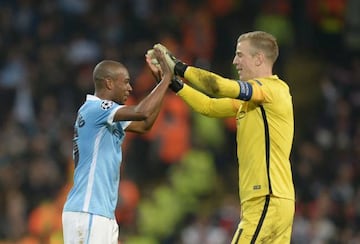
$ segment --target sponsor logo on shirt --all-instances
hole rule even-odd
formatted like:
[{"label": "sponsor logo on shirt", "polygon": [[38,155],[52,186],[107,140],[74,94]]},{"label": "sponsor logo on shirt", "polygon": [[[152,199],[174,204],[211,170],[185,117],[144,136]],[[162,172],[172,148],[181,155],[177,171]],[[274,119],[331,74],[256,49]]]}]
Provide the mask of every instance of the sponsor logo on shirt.
[{"label": "sponsor logo on shirt", "polygon": [[253,190],[260,190],[261,189],[261,185],[254,185],[253,188]]}]

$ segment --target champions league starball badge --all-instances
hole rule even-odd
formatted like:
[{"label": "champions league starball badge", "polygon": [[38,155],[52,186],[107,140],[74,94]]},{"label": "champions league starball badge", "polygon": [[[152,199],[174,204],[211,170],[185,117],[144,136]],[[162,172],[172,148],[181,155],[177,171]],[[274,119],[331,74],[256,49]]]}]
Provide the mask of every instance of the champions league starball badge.
[{"label": "champions league starball badge", "polygon": [[102,100],[101,107],[102,109],[107,110],[112,107],[113,103],[112,101],[104,100],[103,102]]}]

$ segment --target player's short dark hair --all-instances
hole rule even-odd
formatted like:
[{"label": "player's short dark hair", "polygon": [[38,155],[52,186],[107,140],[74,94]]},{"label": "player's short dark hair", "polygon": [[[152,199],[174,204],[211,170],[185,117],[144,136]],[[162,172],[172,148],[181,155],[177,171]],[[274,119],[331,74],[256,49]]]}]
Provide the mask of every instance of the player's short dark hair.
[{"label": "player's short dark hair", "polygon": [[110,60],[103,60],[96,65],[93,72],[93,80],[95,83],[100,82],[106,79],[110,79],[115,80],[119,74],[119,69],[126,69],[126,67],[121,63],[116,61]]}]

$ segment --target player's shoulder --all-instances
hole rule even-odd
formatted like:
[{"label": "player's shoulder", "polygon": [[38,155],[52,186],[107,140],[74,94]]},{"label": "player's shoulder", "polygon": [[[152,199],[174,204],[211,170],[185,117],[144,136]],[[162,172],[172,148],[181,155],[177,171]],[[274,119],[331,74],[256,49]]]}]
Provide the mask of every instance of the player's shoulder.
[{"label": "player's shoulder", "polygon": [[254,78],[248,81],[252,83],[258,83],[256,84],[262,85],[266,83],[272,82],[276,82],[280,80],[280,78],[276,75],[270,75],[272,76],[262,77]]},{"label": "player's shoulder", "polygon": [[115,108],[119,106],[116,102],[109,100],[102,99],[98,99],[96,100],[87,100],[85,103],[85,104],[86,109],[92,110],[109,111],[110,111]]},{"label": "player's shoulder", "polygon": [[272,76],[265,77],[253,79],[254,80],[249,81],[250,83],[259,85],[260,86],[277,87],[282,87],[288,89],[288,86],[286,82],[281,79],[276,75],[272,75]]}]

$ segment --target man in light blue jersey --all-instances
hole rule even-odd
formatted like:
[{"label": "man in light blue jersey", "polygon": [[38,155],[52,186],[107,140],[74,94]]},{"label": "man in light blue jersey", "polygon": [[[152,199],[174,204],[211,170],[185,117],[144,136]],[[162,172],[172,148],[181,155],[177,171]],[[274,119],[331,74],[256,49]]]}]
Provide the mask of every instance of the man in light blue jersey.
[{"label": "man in light blue jersey", "polygon": [[[127,68],[121,63],[110,60],[105,60],[96,65],[93,72],[93,79],[95,87],[95,95],[87,95],[85,103],[79,108],[74,127],[73,150],[73,156],[75,164],[74,177],[74,183],[65,203],[62,215],[64,243],[117,244],[119,232],[114,212],[117,204],[120,175],[120,166],[122,159],[122,153],[121,146],[127,131],[142,133],[150,130],[159,112],[162,101],[169,85],[173,74],[165,62],[160,63],[163,74],[163,78],[147,97],[143,99],[138,105],[130,106],[124,105],[132,89]],[[160,51],[154,55],[163,55]]]}]

